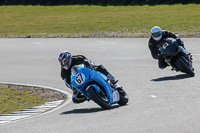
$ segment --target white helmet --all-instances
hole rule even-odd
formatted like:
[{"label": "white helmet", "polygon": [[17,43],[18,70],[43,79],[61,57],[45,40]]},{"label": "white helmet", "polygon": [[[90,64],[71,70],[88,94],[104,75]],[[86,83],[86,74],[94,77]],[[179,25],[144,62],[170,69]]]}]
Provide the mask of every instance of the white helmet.
[{"label": "white helmet", "polygon": [[154,40],[159,41],[162,37],[162,31],[160,27],[156,26],[154,26],[151,30],[151,34]]}]

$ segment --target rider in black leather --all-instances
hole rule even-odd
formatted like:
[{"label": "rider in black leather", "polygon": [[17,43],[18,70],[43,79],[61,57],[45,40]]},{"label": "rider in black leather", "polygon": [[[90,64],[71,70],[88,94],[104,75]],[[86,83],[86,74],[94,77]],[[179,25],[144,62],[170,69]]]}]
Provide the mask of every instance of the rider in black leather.
[{"label": "rider in black leather", "polygon": [[92,66],[90,62],[85,56],[81,55],[76,55],[72,56],[70,52],[66,51],[64,51],[59,55],[58,59],[61,65],[61,76],[62,78],[65,82],[66,86],[72,89],[73,91],[73,95],[72,99],[74,103],[79,103],[83,102],[88,99],[87,98],[71,86],[71,68],[76,65],[84,64],[89,67],[93,67],[93,69],[102,73],[108,78],[113,85],[117,83],[118,80],[113,77],[106,69],[103,65],[93,66]]},{"label": "rider in black leather", "polygon": [[167,31],[163,30],[162,31],[160,27],[156,26],[154,26],[151,30],[151,37],[150,37],[148,45],[151,52],[151,54],[154,59],[158,59],[158,65],[160,69],[163,69],[169,65],[165,62],[165,60],[159,53],[159,51],[157,45],[163,40],[167,38],[172,38],[177,40],[175,41],[179,44],[178,45],[183,47],[184,49],[184,44],[182,40],[174,33]]}]

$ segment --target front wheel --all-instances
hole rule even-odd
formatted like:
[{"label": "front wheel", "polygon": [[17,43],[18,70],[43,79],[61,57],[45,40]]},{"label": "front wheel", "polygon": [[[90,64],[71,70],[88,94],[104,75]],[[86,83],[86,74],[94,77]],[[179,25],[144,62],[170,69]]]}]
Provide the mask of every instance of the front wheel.
[{"label": "front wheel", "polygon": [[195,74],[190,67],[190,65],[189,64],[185,58],[186,57],[180,56],[176,61],[175,63],[178,68],[182,71],[186,73],[192,77],[195,75]]},{"label": "front wheel", "polygon": [[99,92],[93,87],[90,87],[87,91],[87,92],[92,100],[104,109],[111,109],[111,104],[106,95],[102,90]]}]

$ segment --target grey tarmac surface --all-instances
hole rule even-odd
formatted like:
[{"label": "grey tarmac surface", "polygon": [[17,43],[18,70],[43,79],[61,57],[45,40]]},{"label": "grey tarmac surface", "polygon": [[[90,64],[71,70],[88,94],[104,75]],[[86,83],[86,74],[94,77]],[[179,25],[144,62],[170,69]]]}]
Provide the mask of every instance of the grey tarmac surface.
[{"label": "grey tarmac surface", "polygon": [[129,102],[127,106],[120,107],[116,103],[111,110],[102,110],[99,106],[92,102],[85,102],[81,104],[74,104],[71,102],[65,106],[49,113],[28,119],[21,120],[16,122],[0,126],[0,132],[5,133],[77,133],[77,132],[90,133],[114,132],[141,133],[199,133],[200,129],[200,82],[199,78],[200,66],[200,38],[193,39],[183,38],[187,50],[193,54],[196,77],[190,78],[184,74],[171,71],[169,67],[164,70],[160,70],[157,65],[157,61],[152,59],[147,45],[148,39],[146,38],[129,39],[123,38],[124,39],[116,38],[117,39],[95,38],[91,39],[87,38],[83,39],[64,38],[58,39],[1,39],[0,41],[0,82],[7,82],[39,85],[52,87],[71,92],[64,84],[60,77],[60,67],[57,58],[61,51],[68,50],[73,54],[82,54],[91,59],[97,64],[103,64],[113,75],[119,79],[119,83],[123,86],[129,96]]}]

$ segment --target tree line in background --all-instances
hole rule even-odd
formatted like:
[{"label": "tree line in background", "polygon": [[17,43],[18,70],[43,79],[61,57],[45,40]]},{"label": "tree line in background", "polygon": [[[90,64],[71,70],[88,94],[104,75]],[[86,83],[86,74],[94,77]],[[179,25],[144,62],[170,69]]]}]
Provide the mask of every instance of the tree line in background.
[{"label": "tree line in background", "polygon": [[115,5],[150,5],[167,4],[191,4],[189,3],[199,4],[200,2],[200,0],[0,0],[0,5],[104,5],[102,6]]}]

